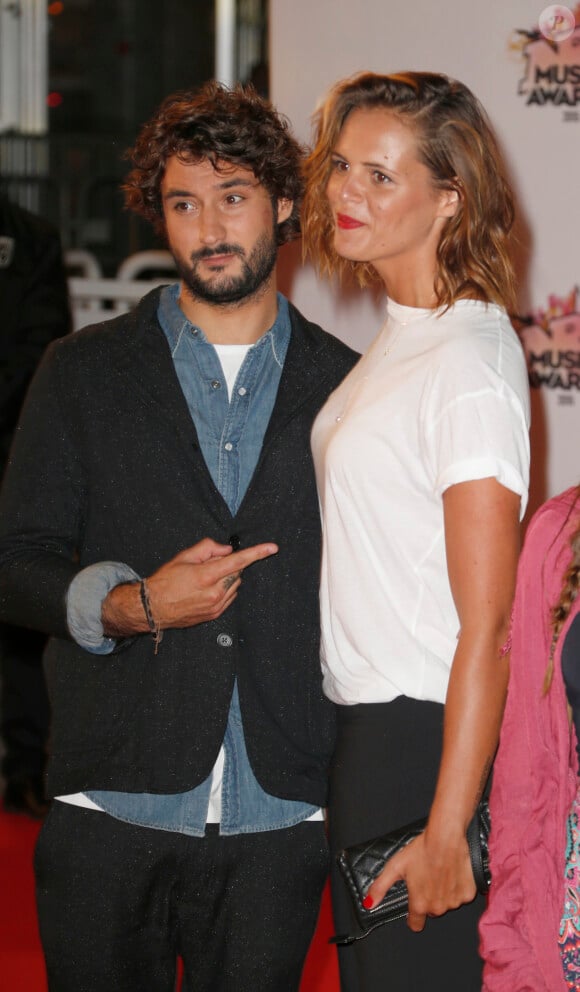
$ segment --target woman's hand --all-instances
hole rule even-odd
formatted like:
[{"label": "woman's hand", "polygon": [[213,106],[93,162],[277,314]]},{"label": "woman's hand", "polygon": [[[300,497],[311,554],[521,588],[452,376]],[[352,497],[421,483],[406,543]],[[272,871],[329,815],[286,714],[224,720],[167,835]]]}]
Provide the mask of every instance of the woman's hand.
[{"label": "woman's hand", "polygon": [[472,901],[477,893],[466,839],[460,835],[453,837],[436,838],[427,830],[391,859],[370,888],[365,901],[366,909],[380,903],[389,889],[397,880],[404,879],[409,893],[408,927],[418,933],[424,928],[427,916],[438,916],[465,903]]}]

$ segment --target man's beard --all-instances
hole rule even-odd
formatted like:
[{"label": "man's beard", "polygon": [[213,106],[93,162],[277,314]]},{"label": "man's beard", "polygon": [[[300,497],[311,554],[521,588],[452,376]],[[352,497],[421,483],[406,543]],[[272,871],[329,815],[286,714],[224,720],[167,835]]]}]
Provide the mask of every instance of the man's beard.
[{"label": "man's beard", "polygon": [[[212,248],[205,248],[191,254],[189,263],[179,257],[175,258],[176,268],[188,294],[194,298],[215,305],[235,304],[256,296],[269,278],[275,266],[277,257],[277,248],[275,235],[264,234],[257,241],[248,258],[242,246],[224,243]],[[241,260],[241,273],[236,276],[224,276],[218,271],[206,281],[198,275],[198,262],[216,256],[229,254],[238,256]]]}]

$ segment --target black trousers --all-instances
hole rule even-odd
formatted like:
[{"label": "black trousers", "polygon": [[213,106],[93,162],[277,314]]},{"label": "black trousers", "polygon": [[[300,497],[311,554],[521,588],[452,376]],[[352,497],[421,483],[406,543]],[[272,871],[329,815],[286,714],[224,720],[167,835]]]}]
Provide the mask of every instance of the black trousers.
[{"label": "black trousers", "polygon": [[[338,743],[332,770],[329,812],[330,844],[334,855],[344,846],[363,841],[427,815],[434,794],[442,747],[443,705],[401,697],[390,703],[339,707]],[[478,954],[477,923],[486,902],[479,896],[473,903],[428,921],[421,934],[410,932],[404,919],[385,925],[354,944],[339,948],[341,989],[347,992],[480,992],[482,964]],[[336,866],[331,876],[335,925],[337,933],[358,932],[348,892]]]},{"label": "black trousers", "polygon": [[35,851],[38,914],[50,992],[174,992],[177,955],[183,958],[188,992],[297,992],[304,961],[316,925],[321,895],[328,872],[328,847],[322,822],[306,822],[284,830],[222,838],[210,828],[204,839],[127,824],[104,813],[83,809],[55,801],[45,821]]}]

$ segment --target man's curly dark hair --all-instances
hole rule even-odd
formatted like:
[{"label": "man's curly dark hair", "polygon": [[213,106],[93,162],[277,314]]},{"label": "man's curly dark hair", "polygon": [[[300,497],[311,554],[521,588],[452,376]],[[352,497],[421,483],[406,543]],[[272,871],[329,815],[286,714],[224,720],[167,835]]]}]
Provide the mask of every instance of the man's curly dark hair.
[{"label": "man's curly dark hair", "polygon": [[167,162],[174,155],[186,162],[210,161],[215,168],[220,161],[250,169],[269,194],[275,207],[279,198],[293,201],[293,209],[289,218],[278,226],[278,245],[284,244],[300,235],[299,215],[303,192],[302,165],[304,150],[291,133],[288,121],[274,109],[271,103],[259,96],[253,87],[238,85],[230,89],[212,80],[198,90],[179,92],[166,98],[154,116],[142,129],[133,148],[125,154],[134,164],[123,186],[126,206],[151,221],[158,232],[164,232],[163,210],[160,189]]}]

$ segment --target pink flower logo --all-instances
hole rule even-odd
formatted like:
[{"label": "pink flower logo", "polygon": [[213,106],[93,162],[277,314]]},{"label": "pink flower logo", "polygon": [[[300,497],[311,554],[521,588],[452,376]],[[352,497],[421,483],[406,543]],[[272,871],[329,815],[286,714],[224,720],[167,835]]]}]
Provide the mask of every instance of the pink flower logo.
[{"label": "pink flower logo", "polygon": [[541,14],[539,20],[539,28],[542,35],[548,40],[557,44],[562,42],[571,36],[575,29],[575,18],[574,14],[568,7],[560,5],[551,5],[544,9]]}]

